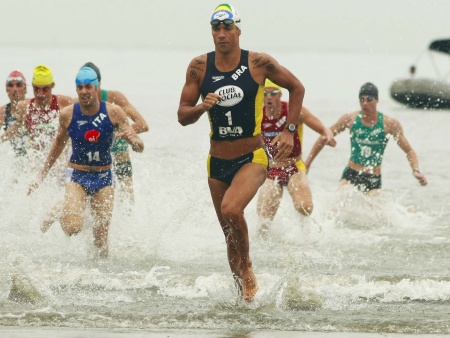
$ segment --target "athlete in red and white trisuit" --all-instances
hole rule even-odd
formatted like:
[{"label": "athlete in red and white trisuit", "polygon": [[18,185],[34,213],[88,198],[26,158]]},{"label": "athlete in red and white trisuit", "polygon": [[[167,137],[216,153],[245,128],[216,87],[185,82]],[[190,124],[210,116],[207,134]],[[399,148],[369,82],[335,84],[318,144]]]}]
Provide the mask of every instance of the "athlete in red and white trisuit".
[{"label": "athlete in red and white trisuit", "polygon": [[[312,129],[323,136],[330,145],[334,146],[335,142],[331,130],[325,127],[320,120],[311,113],[307,108],[303,107],[298,121],[296,125],[286,125],[286,119],[288,112],[288,106],[287,102],[281,101],[282,92],[282,88],[269,80],[266,79],[264,97],[264,114],[262,124],[262,133],[264,142],[271,158],[269,165],[269,169],[266,181],[259,191],[259,195],[257,205],[257,210],[260,221],[260,234],[263,235],[268,231],[278,209],[283,192],[283,187],[286,186],[293,200],[296,210],[303,215],[307,216],[311,214],[313,209],[312,195],[308,184],[305,165],[302,160],[302,149],[303,123]],[[282,160],[274,160],[276,153],[276,144],[273,144],[273,139],[285,130],[287,129],[294,134],[294,147],[290,155],[286,158]]]},{"label": "athlete in red and white trisuit", "polygon": [[71,97],[60,95],[53,95],[52,91],[55,85],[52,73],[50,69],[43,65],[39,65],[34,69],[32,82],[34,97],[33,99],[20,101],[17,106],[18,122],[16,127],[10,131],[9,138],[18,132],[21,126],[25,127],[29,135],[32,149],[36,150],[35,154],[42,153],[39,157],[45,158],[56,135],[59,126],[58,123],[59,113],[61,109],[71,104],[73,100]]},{"label": "athlete in red and white trisuit", "polygon": [[[29,166],[32,171],[41,167],[49,152],[52,144],[56,137],[59,126],[59,115],[61,109],[72,104],[74,100],[70,97],[61,95],[53,95],[52,91],[55,85],[52,73],[50,69],[44,65],[39,65],[34,69],[32,83],[34,98],[20,101],[17,105],[17,123],[11,126],[5,134],[6,139],[12,138],[21,133],[25,127],[30,139],[31,147],[28,153]],[[61,204],[57,203],[51,210],[43,222],[41,226],[42,231],[46,231],[56,218],[61,209]],[[65,166],[65,161],[62,160],[58,162],[61,183],[63,183]]]}]

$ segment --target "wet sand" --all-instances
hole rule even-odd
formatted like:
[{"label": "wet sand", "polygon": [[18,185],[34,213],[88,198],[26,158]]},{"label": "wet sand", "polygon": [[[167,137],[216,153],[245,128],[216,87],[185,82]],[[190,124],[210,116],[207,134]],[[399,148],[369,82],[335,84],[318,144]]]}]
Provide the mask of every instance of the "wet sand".
[{"label": "wet sand", "polygon": [[181,338],[190,337],[235,338],[286,338],[290,337],[311,338],[413,338],[440,338],[449,337],[449,335],[413,334],[364,333],[334,332],[310,332],[288,331],[235,332],[215,330],[170,330],[166,331],[160,330],[124,330],[86,329],[56,328],[51,328],[35,327],[31,328],[13,327],[0,327],[0,337],[5,338],[142,338],[146,337],[157,338]]}]

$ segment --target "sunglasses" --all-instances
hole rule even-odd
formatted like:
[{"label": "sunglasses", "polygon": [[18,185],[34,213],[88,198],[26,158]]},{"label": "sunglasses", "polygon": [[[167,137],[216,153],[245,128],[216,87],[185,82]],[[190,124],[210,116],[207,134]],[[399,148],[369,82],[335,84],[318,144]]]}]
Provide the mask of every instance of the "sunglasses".
[{"label": "sunglasses", "polygon": [[88,85],[90,84],[94,84],[95,86],[95,82],[99,79],[97,77],[93,79],[85,78],[87,79],[76,79],[76,81],[75,81],[77,85],[88,84]]},{"label": "sunglasses", "polygon": [[24,83],[21,81],[14,80],[17,82],[7,82],[7,86],[10,88],[13,88],[15,85],[17,88],[21,88],[24,87]]},{"label": "sunglasses", "polygon": [[50,91],[51,89],[52,88],[48,86],[42,87],[38,87],[33,85],[33,89],[34,91],[39,93],[40,92],[46,93]]},{"label": "sunglasses", "polygon": [[372,96],[368,96],[364,99],[363,97],[360,97],[360,102],[372,102],[375,98]]},{"label": "sunglasses", "polygon": [[210,23],[212,27],[217,27],[222,23],[227,27],[229,27],[235,24],[235,23],[239,23],[240,21],[241,20],[237,21],[228,18],[226,19],[221,20],[217,19],[213,19]]},{"label": "sunglasses", "polygon": [[275,96],[279,94],[280,92],[280,90],[274,90],[270,92],[266,91],[264,91],[264,96],[269,96],[267,95],[274,96]]}]

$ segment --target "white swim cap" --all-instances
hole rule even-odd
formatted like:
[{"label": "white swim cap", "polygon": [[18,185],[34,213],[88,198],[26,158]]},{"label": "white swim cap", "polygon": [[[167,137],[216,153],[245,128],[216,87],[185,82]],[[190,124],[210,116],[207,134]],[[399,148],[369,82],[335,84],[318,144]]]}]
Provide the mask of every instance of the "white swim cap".
[{"label": "white swim cap", "polygon": [[220,4],[220,5],[216,7],[211,17],[211,21],[216,20],[222,21],[226,19],[232,19],[234,22],[235,26],[241,30],[241,18],[238,12],[232,5],[228,4]]}]

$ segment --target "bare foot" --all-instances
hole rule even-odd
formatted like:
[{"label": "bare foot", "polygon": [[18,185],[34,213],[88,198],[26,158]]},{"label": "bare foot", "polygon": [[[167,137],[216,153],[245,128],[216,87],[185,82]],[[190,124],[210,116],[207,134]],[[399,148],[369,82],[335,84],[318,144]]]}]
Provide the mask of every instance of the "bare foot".
[{"label": "bare foot", "polygon": [[250,302],[258,291],[259,287],[252,267],[251,267],[247,269],[248,270],[242,272],[242,292],[244,300]]},{"label": "bare foot", "polygon": [[258,238],[262,240],[267,240],[269,236],[269,227],[268,225],[263,223],[258,229]]},{"label": "bare foot", "polygon": [[41,223],[40,228],[43,233],[46,233],[53,224],[56,221],[53,219],[46,219]]},{"label": "bare foot", "polygon": [[108,257],[109,250],[108,249],[108,244],[101,246],[96,246],[95,255],[96,258],[99,259],[104,259]]},{"label": "bare foot", "polygon": [[241,296],[243,295],[242,283],[242,279],[237,276],[234,274],[233,273],[233,277],[235,281],[235,285],[238,292],[238,295]]}]

